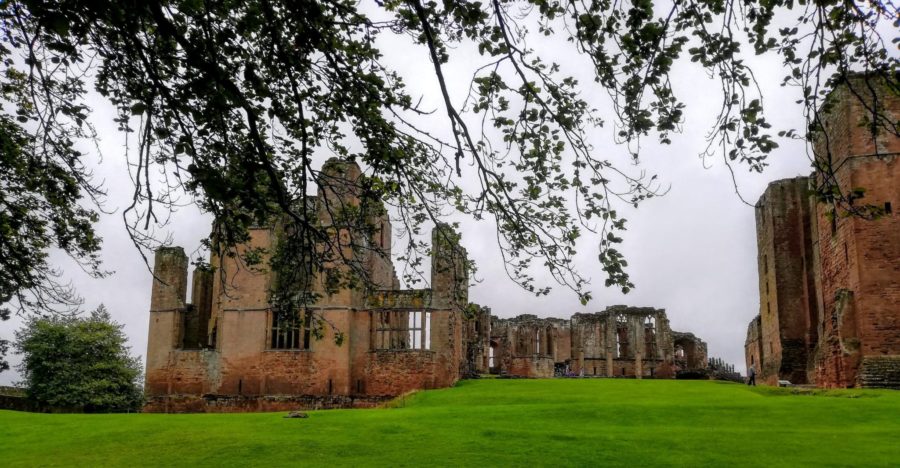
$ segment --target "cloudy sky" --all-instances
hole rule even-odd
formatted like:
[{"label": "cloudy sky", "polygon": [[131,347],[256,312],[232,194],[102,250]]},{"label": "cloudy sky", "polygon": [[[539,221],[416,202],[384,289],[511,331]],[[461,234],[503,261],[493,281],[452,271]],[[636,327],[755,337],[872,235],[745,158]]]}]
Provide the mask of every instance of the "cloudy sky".
[{"label": "cloudy sky", "polygon": [[[490,307],[496,316],[509,317],[525,313],[565,318],[576,312],[594,312],[615,304],[664,308],[674,330],[694,332],[708,343],[710,356],[719,356],[743,369],[743,343],[748,321],[759,312],[754,211],[736,196],[735,187],[720,155],[705,161],[698,156],[706,146],[705,136],[714,121],[721,99],[718,83],[690,64],[681,64],[674,73],[676,91],[688,107],[682,132],[673,137],[671,145],[655,145],[648,139],[643,146],[640,166],[631,168],[658,174],[663,183],[672,187],[664,197],[650,199],[637,209],[620,207],[628,221],[623,250],[636,289],[626,295],[603,286],[604,277],[597,260],[597,238],[586,239],[579,251],[578,265],[584,275],[592,278],[593,301],[582,307],[573,292],[557,286],[549,296],[536,297],[517,287],[505,276],[492,222],[462,219],[463,243],[478,266],[478,281],[470,290],[470,300]],[[85,298],[85,310],[103,303],[123,326],[135,353],[145,355],[151,276],[126,234],[121,215],[130,198],[132,189],[124,156],[124,136],[115,130],[111,110],[99,97],[93,101],[95,123],[100,131],[103,159],[94,161],[97,180],[105,180],[109,195],[105,210],[113,212],[103,216],[97,229],[104,239],[104,268],[116,272],[106,279],[89,279],[64,254],[51,257]],[[414,95],[422,94],[425,106],[444,112],[426,49],[411,47],[405,37],[384,38],[385,62],[401,71]],[[776,128],[803,128],[798,89],[781,87],[781,66],[774,58],[747,57],[762,87],[769,118]],[[769,166],[763,174],[750,173],[743,167],[736,167],[738,189],[747,201],[755,202],[771,181],[810,173],[810,163],[802,143],[778,140],[781,145],[769,159]],[[597,154],[627,168],[631,163],[625,148],[612,143],[612,119],[605,91],[585,86],[584,97],[598,108],[609,125],[590,135]],[[209,232],[210,218],[189,205],[174,213],[168,229],[177,244],[192,252]],[[565,42],[549,39],[529,44],[538,52],[554,59],[583,83],[592,83],[585,59],[570,51]],[[461,103],[473,69],[484,62],[469,50],[458,48],[447,70],[455,102]],[[0,322],[0,338],[11,339],[21,319]],[[12,383],[19,378],[14,370],[0,374],[0,385]],[[429,121],[425,127],[441,130],[444,121]],[[546,284],[553,284],[548,274],[537,275]]]}]

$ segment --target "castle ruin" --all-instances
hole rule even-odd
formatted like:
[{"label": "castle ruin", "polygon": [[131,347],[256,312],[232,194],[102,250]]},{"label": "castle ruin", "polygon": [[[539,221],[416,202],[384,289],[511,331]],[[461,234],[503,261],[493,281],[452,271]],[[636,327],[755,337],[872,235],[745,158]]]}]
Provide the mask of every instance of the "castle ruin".
[{"label": "castle ruin", "polygon": [[522,315],[510,319],[491,318],[487,352],[488,362],[479,370],[496,374],[527,377],[584,376],[648,378],[672,378],[680,371],[707,369],[707,344],[692,334],[671,331],[664,309],[617,305],[596,313],[577,313],[567,320],[555,318],[539,318],[533,315]]},{"label": "castle ruin", "polygon": [[[236,246],[233,255],[212,255],[209,268],[196,268],[192,276],[191,301],[187,303],[188,259],[181,247],[160,248],[156,253],[151,303],[146,376],[146,412],[267,411],[306,408],[367,407],[413,390],[447,387],[466,376],[490,373],[521,377],[549,377],[565,375],[672,379],[679,370],[706,368],[706,344],[692,335],[670,331],[664,310],[615,306],[594,314],[576,314],[569,320],[523,315],[513,319],[499,319],[483,308],[468,303],[466,257],[457,234],[443,224],[432,231],[431,289],[401,289],[390,258],[391,224],[382,209],[367,222],[376,229],[362,233],[337,223],[334,206],[355,207],[362,202],[355,188],[363,176],[357,165],[331,159],[322,170],[330,179],[310,202],[321,225],[332,227],[337,243],[314,248],[339,250],[337,269],[345,269],[343,261],[365,271],[366,283],[328,287],[331,277],[317,270],[303,287],[289,287],[291,295],[313,293],[314,300],[285,315],[279,312],[278,288],[291,273],[264,267],[286,237],[297,234],[279,221],[250,229],[249,240]],[[261,253],[255,266],[239,260],[250,252]]]},{"label": "castle ruin", "polygon": [[[745,350],[747,367],[755,367],[760,381],[774,386],[781,380],[824,387],[900,387],[900,220],[891,204],[900,200],[900,140],[895,132],[881,130],[872,135],[872,110],[887,115],[895,127],[900,115],[900,97],[878,85],[870,88],[858,77],[834,90],[814,151],[818,159],[830,158],[829,173],[818,171],[811,176],[772,182],[756,205],[760,312],[748,326]],[[824,186],[825,177],[842,193],[852,195],[852,205],[874,207],[881,213],[874,219],[842,214],[832,204],[819,202],[811,188]]]},{"label": "castle ruin", "polygon": [[[451,386],[460,376],[463,351],[464,306],[467,302],[466,253],[457,243],[458,236],[446,225],[433,230],[431,289],[401,290],[390,259],[391,229],[386,214],[375,220],[376,233],[364,233],[367,242],[377,242],[378,248],[343,253],[368,274],[367,287],[329,289],[325,275],[317,275],[309,284],[318,300],[301,308],[290,320],[275,311],[271,293],[279,277],[267,269],[249,266],[239,260],[242,254],[254,249],[264,252],[261,264],[265,265],[285,232],[276,224],[251,228],[249,242],[238,245],[234,257],[211,256],[211,269],[196,269],[193,274],[192,302],[185,303],[188,260],[182,248],[162,248],[156,252],[151,303],[145,390],[148,411],[260,411],[307,407],[367,406],[411,390]],[[334,181],[314,199],[321,223],[328,226],[335,218],[329,205],[358,206],[360,197],[350,189],[362,176],[358,165],[331,160],[323,169]],[[338,248],[350,248],[344,240],[360,234],[337,228]]]}]

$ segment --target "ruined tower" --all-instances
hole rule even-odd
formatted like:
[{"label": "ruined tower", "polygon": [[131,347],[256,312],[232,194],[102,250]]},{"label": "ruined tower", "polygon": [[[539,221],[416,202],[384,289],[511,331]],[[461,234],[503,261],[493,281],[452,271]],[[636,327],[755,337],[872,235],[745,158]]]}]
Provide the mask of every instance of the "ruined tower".
[{"label": "ruined tower", "polygon": [[829,95],[813,145],[817,171],[810,177],[772,182],[757,205],[760,294],[760,315],[749,324],[745,346],[747,365],[756,367],[762,381],[772,384],[781,379],[797,383],[813,383],[825,387],[900,387],[900,220],[894,208],[900,198],[900,141],[897,124],[900,119],[900,95],[877,80],[854,75]]},{"label": "ruined tower", "polygon": [[757,369],[759,380],[774,385],[780,380],[788,380],[793,383],[804,384],[810,380],[807,375],[808,363],[816,343],[817,313],[813,249],[811,226],[809,179],[804,176],[771,183],[755,206],[756,215],[760,309],[759,332],[761,350],[758,354],[761,362],[747,362]]},{"label": "ruined tower", "polygon": [[860,386],[900,388],[900,217],[896,211],[900,198],[900,139],[897,135],[897,123],[900,119],[900,95],[877,81],[855,76],[832,92],[819,135],[814,147],[817,160],[828,161],[829,173],[816,173],[817,184],[823,185],[826,177],[845,195],[862,188],[862,197],[853,201],[856,206],[868,205],[880,208],[883,214],[875,219],[846,215],[829,203],[816,204],[815,220],[817,237],[814,241],[819,252],[822,308],[819,323],[820,338],[816,352],[816,379],[821,386],[832,387]]}]

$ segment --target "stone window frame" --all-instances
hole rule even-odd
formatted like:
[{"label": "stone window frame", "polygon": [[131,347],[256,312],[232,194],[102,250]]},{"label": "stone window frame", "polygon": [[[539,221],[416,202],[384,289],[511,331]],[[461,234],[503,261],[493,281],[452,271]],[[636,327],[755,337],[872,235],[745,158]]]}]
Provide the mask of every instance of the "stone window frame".
[{"label": "stone window frame", "polygon": [[303,309],[298,312],[298,318],[296,326],[282,327],[277,321],[278,317],[270,307],[267,311],[267,316],[266,351],[283,352],[311,351],[312,335],[312,319],[313,313],[311,309]]},{"label": "stone window frame", "polygon": [[657,322],[657,318],[653,315],[647,315],[644,320],[643,324],[644,330],[644,354],[645,358],[655,359],[658,353],[657,342],[658,337]]},{"label": "stone window frame", "polygon": [[614,354],[616,359],[633,359],[633,351],[631,348],[631,334],[632,330],[628,321],[628,315],[621,313],[615,314],[615,324],[614,333],[615,343]]},{"label": "stone window frame", "polygon": [[378,309],[372,311],[371,320],[371,338],[370,349],[374,351],[432,351],[431,332],[433,311],[426,308],[421,309]]}]

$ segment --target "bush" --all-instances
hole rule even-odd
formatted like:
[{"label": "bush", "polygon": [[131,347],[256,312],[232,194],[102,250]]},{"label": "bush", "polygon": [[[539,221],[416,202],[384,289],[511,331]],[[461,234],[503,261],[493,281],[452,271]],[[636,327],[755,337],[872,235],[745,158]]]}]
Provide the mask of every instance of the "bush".
[{"label": "bush", "polygon": [[687,369],[687,370],[676,371],[676,379],[683,380],[708,380],[710,377],[709,372],[705,369]]},{"label": "bush", "polygon": [[23,361],[19,368],[23,375],[28,398],[40,407],[85,412],[121,412],[138,410],[143,402],[141,383],[141,364],[138,358],[131,356],[121,325],[113,321],[103,305],[86,317],[69,317],[35,318],[29,320],[24,328],[16,333],[16,350],[23,355]]}]

